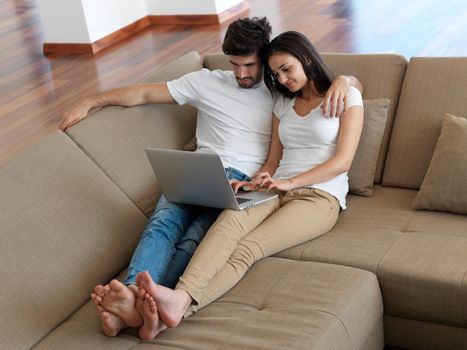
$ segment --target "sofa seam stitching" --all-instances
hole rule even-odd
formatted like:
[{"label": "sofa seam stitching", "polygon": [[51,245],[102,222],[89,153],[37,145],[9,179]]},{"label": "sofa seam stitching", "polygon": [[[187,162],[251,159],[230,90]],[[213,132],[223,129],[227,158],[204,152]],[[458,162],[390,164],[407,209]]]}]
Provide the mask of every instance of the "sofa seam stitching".
[{"label": "sofa seam stitching", "polygon": [[97,166],[113,185],[117,187],[121,193],[123,193],[126,198],[147,218],[148,217],[144,211],[131,199],[128,195],[113,179],[102,167],[97,161],[93,155],[87,150],[85,149],[83,145],[76,140],[71,134],[65,133],[64,134],[74,143],[75,143],[78,148]]}]

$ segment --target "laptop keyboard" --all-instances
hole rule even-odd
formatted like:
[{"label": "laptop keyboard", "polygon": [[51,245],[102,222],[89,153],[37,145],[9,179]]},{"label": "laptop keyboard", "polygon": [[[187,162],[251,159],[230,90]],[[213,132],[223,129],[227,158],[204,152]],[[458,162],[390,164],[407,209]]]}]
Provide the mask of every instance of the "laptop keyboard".
[{"label": "laptop keyboard", "polygon": [[237,203],[240,204],[250,201],[252,200],[248,198],[236,197]]}]

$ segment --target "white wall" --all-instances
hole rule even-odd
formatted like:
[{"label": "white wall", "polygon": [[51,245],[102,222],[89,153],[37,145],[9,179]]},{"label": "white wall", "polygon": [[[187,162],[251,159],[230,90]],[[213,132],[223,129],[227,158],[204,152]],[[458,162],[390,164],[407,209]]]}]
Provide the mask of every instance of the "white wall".
[{"label": "white wall", "polygon": [[91,43],[87,27],[83,9],[81,4],[81,0],[69,0],[65,1],[61,0],[37,0],[38,11],[41,21],[41,27],[44,34],[45,42],[50,43]]},{"label": "white wall", "polygon": [[243,2],[243,0],[215,0],[216,6],[216,13],[218,14],[227,10],[230,8]]},{"label": "white wall", "polygon": [[218,14],[244,1],[242,0],[114,0],[37,0],[40,17],[46,43],[92,43],[148,15],[185,15]]},{"label": "white wall", "polygon": [[163,0],[146,0],[148,12],[149,15],[173,15],[178,14],[178,15],[201,14],[215,14],[216,12],[215,0],[169,0],[171,1]]},{"label": "white wall", "polygon": [[169,0],[171,1],[163,0],[146,0],[149,15],[191,15],[218,14],[244,1],[242,0]]},{"label": "white wall", "polygon": [[92,43],[138,20],[147,16],[146,0],[81,0],[85,16],[90,39]]}]

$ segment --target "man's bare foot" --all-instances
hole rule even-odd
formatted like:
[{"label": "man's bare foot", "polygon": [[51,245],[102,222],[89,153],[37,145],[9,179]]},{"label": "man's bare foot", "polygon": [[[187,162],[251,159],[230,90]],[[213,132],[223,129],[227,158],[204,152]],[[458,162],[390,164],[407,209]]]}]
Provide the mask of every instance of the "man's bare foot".
[{"label": "man's bare foot", "polygon": [[108,312],[101,306],[96,305],[97,312],[102,321],[102,325],[103,333],[108,336],[111,337],[117,336],[122,329],[129,327],[122,319],[115,315]]},{"label": "man's bare foot", "polygon": [[112,337],[118,335],[120,331],[128,326],[122,319],[115,315],[105,310],[100,304],[102,299],[99,294],[101,286],[97,286],[94,291],[91,295],[92,300],[95,305],[97,312],[102,322],[102,328],[105,335]]},{"label": "man's bare foot", "polygon": [[91,293],[91,297],[95,304],[97,305],[97,303],[100,304],[102,303],[102,300],[105,295],[105,287],[101,285],[97,285],[94,289],[92,295]]},{"label": "man's bare foot", "polygon": [[139,289],[138,292],[136,304],[137,311],[142,315],[144,321],[142,325],[139,330],[139,335],[142,340],[151,340],[157,337],[158,334],[167,329],[167,326],[163,324],[160,319],[154,299],[143,289]]},{"label": "man's bare foot", "polygon": [[103,295],[101,305],[105,310],[119,317],[130,327],[140,327],[143,321],[135,307],[136,295],[136,286],[134,286],[133,290],[116,280],[112,280],[108,285],[103,287]]},{"label": "man's bare foot", "polygon": [[171,328],[178,326],[182,319],[184,314],[191,303],[192,300],[188,293],[180,289],[173,290],[161,285],[155,284],[148,272],[146,271],[139,273],[136,280],[139,288],[145,290],[154,300],[157,306],[157,310],[163,323],[167,326]]}]

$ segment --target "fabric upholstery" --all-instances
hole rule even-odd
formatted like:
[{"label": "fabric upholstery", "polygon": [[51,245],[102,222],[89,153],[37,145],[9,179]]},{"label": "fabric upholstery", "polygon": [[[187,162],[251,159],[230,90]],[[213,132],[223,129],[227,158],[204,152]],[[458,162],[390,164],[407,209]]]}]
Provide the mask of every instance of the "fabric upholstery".
[{"label": "fabric upholstery", "polygon": [[133,330],[117,338],[110,339],[100,334],[98,318],[90,302],[40,343],[36,350],[72,349],[80,349],[79,339],[87,338],[86,349],[134,349],[138,350],[165,349],[282,349],[374,349],[383,347],[382,322],[382,302],[377,280],[373,274],[362,270],[324,264],[297,262],[283,259],[267,258],[254,265],[242,281],[229,292],[218,300],[187,319],[177,328],[168,330],[152,341],[139,343]]},{"label": "fabric upholstery", "polygon": [[439,138],[427,173],[417,196],[414,201],[414,208],[445,211],[462,214],[467,214],[467,120],[461,117],[457,117],[447,114],[443,123],[441,134]]},{"label": "fabric upholstery", "polygon": [[[152,104],[128,108],[113,106],[104,108],[71,128],[68,132],[69,136],[77,143],[128,196],[135,204],[149,216],[153,211],[160,192],[152,169],[145,153],[147,147],[181,149],[194,136],[196,121],[196,110],[190,106],[167,105],[158,105]],[[152,75],[147,81],[153,81],[171,79],[202,67],[197,54],[189,54],[171,63],[160,72]]]},{"label": "fabric upholstery", "polygon": [[382,187],[376,186],[374,197],[368,198],[350,196],[347,210],[341,213],[335,228],[328,233],[314,240],[282,252],[276,256],[281,257],[338,264],[362,268],[375,272],[379,279],[385,306],[385,315],[397,316],[448,325],[462,326],[465,312],[463,306],[467,298],[466,285],[464,281],[467,269],[467,216],[437,212],[415,211],[410,207],[417,191]]},{"label": "fabric upholstery", "polygon": [[398,347],[405,349],[449,350],[467,349],[467,329],[414,320],[388,316],[384,316],[384,330],[386,343]]},{"label": "fabric upholstery", "polygon": [[20,350],[30,348],[89,299],[89,294],[95,284],[107,282],[128,263],[147,219],[143,214],[73,142],[62,132],[58,131],[0,166],[0,210],[2,214],[0,218],[0,254],[2,261],[0,276],[3,283],[0,293],[0,348]]},{"label": "fabric upholstery", "polygon": [[[339,74],[352,75],[358,78],[364,87],[364,92],[363,96],[365,99],[386,98],[390,100],[391,104],[388,111],[388,118],[378,159],[378,163],[375,178],[376,184],[381,181],[382,173],[390,135],[397,106],[399,99],[399,95],[408,61],[402,56],[393,54],[355,54],[323,53],[322,57],[335,74]],[[204,56],[204,66],[209,69],[215,69],[232,70],[226,56],[221,53],[213,53]]]},{"label": "fabric upholstery", "polygon": [[463,116],[467,113],[467,101],[465,90],[467,83],[467,57],[458,57],[454,58],[444,57],[431,58],[427,57],[415,57],[410,60],[401,93],[400,101],[389,148],[383,181],[383,185],[415,189],[419,189],[427,172],[441,129],[442,120],[445,113]]},{"label": "fabric upholstery", "polygon": [[348,174],[349,178],[349,191],[363,196],[371,196],[373,193],[373,188],[379,153],[383,138],[387,119],[387,114],[390,102],[388,99],[374,99],[372,100],[364,100],[364,125],[358,147]]}]

